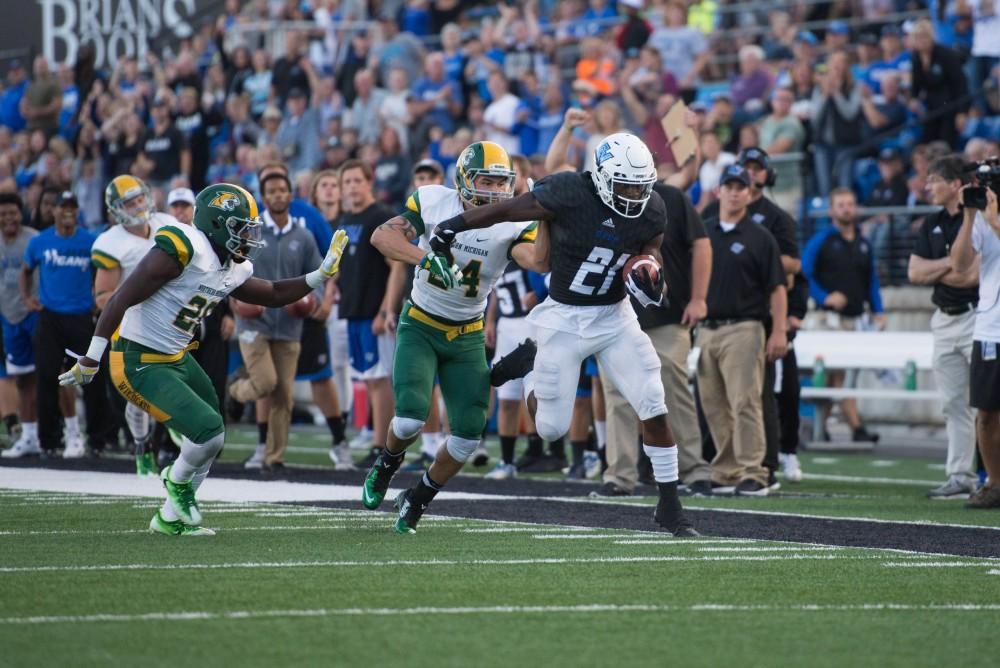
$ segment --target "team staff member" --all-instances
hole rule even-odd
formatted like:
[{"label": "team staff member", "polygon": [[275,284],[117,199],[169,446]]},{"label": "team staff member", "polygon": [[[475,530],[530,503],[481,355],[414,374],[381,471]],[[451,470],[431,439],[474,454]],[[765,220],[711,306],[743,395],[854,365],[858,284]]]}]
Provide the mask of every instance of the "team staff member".
[{"label": "team staff member", "polygon": [[32,339],[39,315],[30,309],[20,293],[19,280],[28,243],[39,232],[22,224],[22,199],[15,193],[0,193],[0,293],[0,313],[3,330],[3,347],[5,352],[6,375],[14,379],[18,397],[18,412],[22,425],[21,437],[2,453],[2,457],[13,458],[41,453],[38,436],[35,360],[32,345]]},{"label": "team staff member", "polygon": [[[739,165],[731,165],[724,170],[720,180],[720,216],[706,225],[712,248],[712,270],[708,293],[708,314],[699,327],[698,341],[701,351],[698,366],[698,382],[703,407],[717,452],[712,462],[712,481],[718,492],[763,496],[768,494],[768,471],[762,464],[766,448],[761,402],[765,358],[773,360],[784,356],[787,346],[786,331],[787,296],[779,249],[772,235],[753,222],[748,210],[751,197],[751,179],[746,169]],[[771,334],[765,339],[764,324],[769,312],[772,320]]]},{"label": "team staff member", "polygon": [[[77,225],[78,202],[71,191],[61,193],[56,205],[55,224],[31,239],[26,248],[20,282],[21,295],[30,310],[40,312],[34,335],[34,348],[37,367],[37,404],[39,419],[39,439],[41,448],[51,454],[59,445],[58,416],[60,412],[59,374],[64,370],[65,350],[86,350],[94,330],[91,251],[95,238],[91,233]],[[104,377],[84,387],[87,431],[91,447],[98,450],[103,448],[107,427],[104,390]],[[85,456],[84,444],[74,406],[64,405],[65,437],[64,458],[76,458]],[[39,271],[38,300],[30,294],[34,271],[37,267]]]},{"label": "team staff member", "polygon": [[[786,283],[790,288],[801,269],[800,253],[794,221],[790,214],[764,195],[765,189],[775,186],[776,175],[767,152],[757,146],[742,150],[737,159],[737,163],[746,169],[751,181],[751,200],[748,211],[752,221],[768,230],[776,240],[780,251],[782,268],[786,276]],[[767,445],[764,464],[769,469],[769,484],[774,490],[778,487],[774,474],[778,467],[781,438],[781,429],[775,393],[775,362],[768,361],[765,365],[764,381],[762,388],[762,403]],[[704,221],[718,216],[719,204],[716,200],[702,213]],[[770,334],[770,318],[765,320],[765,334]]]},{"label": "team staff member", "polygon": [[[293,399],[292,389],[300,350],[302,319],[290,315],[282,308],[269,308],[256,318],[244,318],[237,309],[237,333],[248,377],[236,380],[230,385],[229,393],[236,401],[245,402],[266,398],[270,401],[266,442],[263,452],[259,451],[244,465],[248,468],[262,468],[271,472],[279,472],[283,467],[283,456],[287,445]],[[314,239],[301,220],[289,215],[292,185],[282,173],[271,173],[260,183],[267,209],[262,216],[264,245],[254,262],[254,277],[277,281],[305,274],[322,260]]]},{"label": "team staff member", "polygon": [[[405,272],[402,265],[387,259],[371,244],[371,235],[380,225],[397,214],[394,210],[376,201],[373,195],[373,175],[371,167],[359,160],[348,160],[341,167],[341,196],[349,211],[342,216],[339,227],[347,233],[349,240],[339,275],[338,286],[340,291],[339,316],[348,322],[349,352],[353,372],[366,383],[373,414],[374,446],[368,457],[359,466],[370,467],[385,446],[389,424],[394,412],[394,406],[391,382],[395,341],[396,307],[390,303],[391,294],[400,295],[405,281]],[[395,290],[387,290],[390,278],[399,284]]]},{"label": "team staff member", "polygon": [[976,306],[978,302],[978,261],[974,261],[968,271],[961,273],[952,270],[949,254],[961,227],[963,217],[960,194],[964,180],[963,173],[964,162],[961,157],[953,155],[936,159],[929,168],[926,186],[929,202],[944,208],[925,219],[917,235],[915,248],[909,259],[908,276],[911,283],[933,286],[932,302],[937,307],[930,323],[934,339],[933,368],[936,383],[944,396],[944,410],[948,440],[945,483],[929,491],[930,498],[964,498],[974,492],[978,482],[974,468],[975,439],[973,410],[969,407],[968,392]]},{"label": "team staff member", "polygon": [[195,196],[192,190],[188,188],[182,187],[171,190],[166,198],[169,213],[179,222],[186,225],[191,225],[193,220]]},{"label": "team staff member", "polygon": [[[803,258],[803,271],[809,283],[811,295],[815,302],[825,313],[825,320],[820,326],[826,329],[852,331],[858,329],[866,312],[866,304],[870,307],[875,324],[880,329],[884,328],[885,320],[874,253],[870,242],[861,235],[857,221],[857,201],[854,192],[847,188],[836,188],[829,195],[829,207],[833,225],[815,234],[807,244]],[[878,442],[878,435],[869,433],[861,422],[854,399],[844,399],[839,403],[852,432],[854,441]],[[829,373],[831,387],[841,387],[844,381],[844,371]],[[829,402],[820,407],[821,425],[825,425],[830,408]],[[823,432],[825,439],[829,440],[824,427]]]},{"label": "team staff member", "polygon": [[[662,307],[644,308],[633,299],[632,303],[642,328],[649,337],[660,358],[662,380],[669,409],[668,420],[677,440],[680,478],[689,494],[711,495],[711,468],[702,455],[701,436],[693,397],[688,387],[687,359],[691,349],[691,328],[697,325],[707,314],[706,300],[712,261],[712,249],[703,223],[688,197],[680,189],[658,182],[653,188],[665,201],[667,222],[661,251],[668,292],[666,302]],[[604,485],[592,494],[599,496],[619,496],[632,494],[638,479],[638,421],[634,411],[613,383],[603,383],[608,419],[607,469],[603,474]]]},{"label": "team staff member", "polygon": [[987,205],[984,211],[964,207],[962,225],[951,250],[952,268],[963,275],[973,268],[977,254],[980,260],[979,273],[979,297],[973,334],[974,339],[970,374],[970,405],[977,409],[977,434],[981,456],[989,479],[969,500],[966,506],[972,508],[1000,508],[1000,363],[997,358],[1000,341],[1000,226],[996,193],[987,187]]}]

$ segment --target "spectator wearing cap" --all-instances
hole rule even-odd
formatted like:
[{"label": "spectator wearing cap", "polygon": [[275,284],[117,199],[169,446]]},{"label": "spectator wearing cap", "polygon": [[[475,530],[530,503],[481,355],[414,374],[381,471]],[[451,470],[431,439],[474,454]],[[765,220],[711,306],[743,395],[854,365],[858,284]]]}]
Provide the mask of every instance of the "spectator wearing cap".
[{"label": "spectator wearing cap", "polygon": [[[778,88],[771,94],[771,113],[765,117],[760,127],[760,145],[771,157],[792,153],[798,153],[804,150],[806,137],[805,129],[799,119],[790,112],[794,103],[794,94],[789,88]],[[785,211],[794,212],[802,195],[801,169],[794,161],[774,161],[773,165],[775,181],[770,190],[774,202]]]},{"label": "spectator wearing cap", "polygon": [[3,456],[9,458],[41,453],[38,438],[36,372],[32,341],[38,318],[38,313],[30,309],[20,293],[17,277],[21,274],[26,249],[30,240],[39,233],[23,224],[23,204],[19,195],[15,193],[0,193],[0,264],[4,273],[4,279],[0,284],[0,319],[3,331],[3,349],[5,353],[5,376],[14,380],[18,396],[18,412],[22,426],[22,435]]},{"label": "spectator wearing cap", "polygon": [[[787,298],[779,248],[773,236],[752,221],[748,209],[752,195],[750,174],[741,165],[731,165],[724,170],[719,181],[719,217],[708,220],[706,227],[712,250],[712,270],[707,299],[707,316],[698,329],[697,341],[701,350],[697,371],[699,394],[717,454],[711,462],[713,486],[716,492],[763,496],[768,494],[768,471],[763,465],[766,449],[761,399],[765,359],[774,360],[783,357],[787,349]],[[770,312],[773,322],[771,334],[765,338],[764,322]]]},{"label": "spectator wearing cap", "polygon": [[911,91],[914,102],[913,111],[928,118],[924,119],[923,141],[943,140],[954,149],[958,133],[955,118],[969,106],[964,99],[968,91],[959,54],[952,49],[936,43],[932,23],[926,19],[916,22],[911,35],[913,45],[912,60],[912,80]]},{"label": "spectator wearing cap", "polygon": [[170,180],[179,175],[187,175],[191,174],[192,158],[191,151],[183,134],[175,125],[171,118],[168,103],[165,97],[159,96],[154,99],[151,110],[152,127],[145,137],[140,155],[152,165],[146,181],[150,188],[168,191]]},{"label": "spectator wearing cap", "polygon": [[910,283],[933,286],[932,302],[937,307],[931,320],[931,330],[934,338],[933,367],[935,381],[943,396],[948,442],[945,483],[929,491],[930,498],[954,498],[974,492],[977,482],[974,467],[975,443],[974,412],[969,406],[970,367],[978,292],[979,267],[974,266],[962,274],[952,269],[949,254],[962,224],[961,189],[965,180],[964,162],[960,156],[952,155],[935,160],[930,167],[926,187],[931,204],[943,207],[940,211],[925,218],[917,234],[915,247],[909,259],[908,276]]},{"label": "spectator wearing cap", "polygon": [[818,61],[818,49],[819,41],[815,35],[810,31],[805,30],[797,33],[793,41],[792,50],[795,61],[803,61],[813,65]]},{"label": "spectator wearing cap", "polygon": [[193,191],[188,188],[175,188],[169,192],[166,201],[170,214],[180,222],[187,225],[191,225],[193,220],[195,197]]},{"label": "spectator wearing cap", "polygon": [[825,50],[829,53],[843,49],[848,46],[850,35],[850,30],[846,22],[839,20],[833,20],[827,26],[824,41]]},{"label": "spectator wearing cap", "polygon": [[283,160],[292,172],[317,168],[323,159],[320,141],[321,130],[318,109],[309,106],[306,94],[302,89],[294,88],[287,93],[287,113],[279,125],[275,139]]},{"label": "spectator wearing cap", "polygon": [[814,112],[812,125],[814,141],[817,189],[822,194],[830,192],[834,186],[847,187],[851,185],[851,151],[862,142],[861,126],[859,122],[861,99],[860,90],[853,80],[846,54],[838,51],[830,56],[826,65],[826,71],[819,76],[812,98]]},{"label": "spectator wearing cap", "polygon": [[[877,164],[880,178],[864,202],[865,207],[906,207],[909,196],[909,190],[903,157],[897,148],[887,147],[879,151]],[[903,260],[893,250],[908,243],[911,237],[909,216],[903,215],[883,214],[870,217],[865,224],[867,235],[871,241],[876,258],[888,258],[881,267],[892,275],[902,271]]]},{"label": "spectator wearing cap", "polygon": [[615,38],[618,49],[623,53],[627,54],[632,50],[638,50],[645,46],[652,32],[652,25],[640,14],[645,8],[645,0],[620,0],[618,4],[625,17],[625,21],[617,30]]},{"label": "spectator wearing cap", "polygon": [[899,73],[905,86],[909,84],[912,66],[910,54],[903,49],[901,29],[896,25],[888,24],[881,29],[879,45],[881,50],[881,58],[871,66],[871,77],[880,83],[885,73],[894,71]]},{"label": "spectator wearing cap", "polygon": [[732,101],[738,111],[742,113],[744,118],[751,120],[760,116],[764,108],[765,101],[774,83],[773,77],[764,65],[764,51],[757,45],[745,45],[739,49],[739,74],[732,83],[731,91]]},{"label": "spectator wearing cap", "polygon": [[26,124],[20,110],[20,105],[29,84],[27,73],[22,63],[18,60],[11,60],[6,75],[6,84],[3,92],[0,96],[0,126],[4,126],[15,132],[22,130]]},{"label": "spectator wearing cap", "polygon": [[[68,191],[60,194],[56,204],[55,224],[32,238],[27,244],[19,285],[22,299],[30,311],[39,313],[33,339],[37,378],[37,402],[39,422],[39,443],[43,451],[53,454],[59,445],[58,417],[60,413],[59,375],[68,367],[65,350],[78,352],[85,351],[93,333],[94,296],[92,291],[93,269],[90,252],[96,237],[77,225],[78,204],[74,195]],[[102,449],[108,425],[105,408],[105,381],[103,377],[83,387],[89,442],[94,451]],[[73,403],[67,403],[63,408],[64,424],[64,458],[84,457],[84,445]],[[30,294],[36,268],[39,276],[38,298]]]},{"label": "spectator wearing cap", "polygon": [[709,45],[703,33],[687,24],[687,5],[679,0],[672,0],[665,8],[665,24],[655,29],[649,38],[648,43],[660,52],[665,70],[672,73],[677,80],[681,90],[688,91],[695,89],[702,71],[707,64],[711,55]]},{"label": "spectator wearing cap", "polygon": [[855,62],[851,67],[852,75],[859,84],[864,84],[871,92],[876,93],[880,92],[880,82],[870,75],[873,67],[880,57],[880,53],[878,38],[876,34],[869,32],[864,32],[858,35],[855,51]]},{"label": "spectator wearing cap", "polygon": [[[809,282],[810,294],[822,314],[818,321],[818,328],[833,331],[851,331],[869,328],[867,306],[876,327],[884,329],[885,319],[876,267],[876,258],[870,242],[862,236],[857,220],[857,200],[853,191],[847,188],[838,188],[829,193],[830,213],[833,225],[815,234],[808,243],[803,254],[802,269]],[[877,441],[878,437],[865,429],[858,414],[855,399],[845,399],[840,402],[841,409],[852,432],[854,441]],[[844,371],[830,371],[828,383],[835,388],[844,384]],[[823,438],[829,440],[825,427],[830,408],[828,403],[819,407]]]},{"label": "spectator wearing cap", "polygon": [[420,161],[414,166],[412,175],[413,191],[425,185],[443,185],[444,181],[444,171],[441,165],[436,160],[430,159],[425,159]]},{"label": "spectator wearing cap", "polygon": [[59,116],[62,104],[62,89],[56,76],[51,73],[48,61],[44,56],[38,55],[33,62],[33,80],[25,91],[20,103],[20,113],[27,123],[27,130],[42,129],[48,138],[56,133],[59,127]]}]

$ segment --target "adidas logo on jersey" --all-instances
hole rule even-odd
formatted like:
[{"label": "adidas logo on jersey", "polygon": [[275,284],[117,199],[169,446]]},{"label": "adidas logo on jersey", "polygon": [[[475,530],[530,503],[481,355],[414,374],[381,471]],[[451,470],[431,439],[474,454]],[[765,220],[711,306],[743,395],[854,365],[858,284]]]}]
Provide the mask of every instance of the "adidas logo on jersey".
[{"label": "adidas logo on jersey", "polygon": [[608,227],[614,228],[615,226],[613,220],[610,218],[602,222],[602,225]]}]

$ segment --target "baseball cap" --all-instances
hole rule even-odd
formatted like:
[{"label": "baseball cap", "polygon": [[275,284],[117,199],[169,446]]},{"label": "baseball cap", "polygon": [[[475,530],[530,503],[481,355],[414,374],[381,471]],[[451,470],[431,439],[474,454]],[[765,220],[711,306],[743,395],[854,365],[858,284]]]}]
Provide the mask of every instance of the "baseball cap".
[{"label": "baseball cap", "polygon": [[801,42],[816,46],[818,43],[818,39],[812,32],[808,31],[801,31],[796,35],[795,40],[797,42]]},{"label": "baseball cap", "polygon": [[425,159],[418,162],[414,167],[412,171],[415,174],[423,170],[429,170],[442,175],[444,174],[444,170],[438,161],[431,159]]},{"label": "baseball cap", "polygon": [[742,151],[738,158],[738,164],[745,166],[747,162],[756,162],[765,170],[770,168],[770,162],[768,154],[762,149],[758,147],[751,147]]},{"label": "baseball cap", "polygon": [[857,42],[862,45],[877,46],[878,42],[878,36],[872,33],[868,32],[863,32],[857,37]]},{"label": "baseball cap", "polygon": [[887,162],[902,159],[902,156],[899,150],[890,146],[891,147],[886,147],[881,150],[878,155],[878,160],[881,162]]},{"label": "baseball cap", "polygon": [[307,97],[305,93],[300,87],[294,87],[289,90],[287,97],[290,99],[295,98],[303,98]]},{"label": "baseball cap", "polygon": [[828,32],[838,35],[845,35],[849,34],[849,28],[846,22],[839,20],[834,21],[830,22],[827,28]]},{"label": "baseball cap", "polygon": [[643,9],[645,4],[645,0],[620,0],[620,4],[632,8],[639,9]]},{"label": "baseball cap", "polygon": [[881,35],[884,39],[884,37],[901,37],[901,32],[899,27],[895,25],[891,24],[884,25],[881,30]]},{"label": "baseball cap", "polygon": [[175,188],[168,193],[167,200],[167,206],[177,203],[187,203],[193,206],[195,203],[195,197],[193,191],[188,188]]},{"label": "baseball cap", "polygon": [[727,183],[733,181],[737,181],[741,183],[746,187],[750,187],[750,178],[748,173],[744,167],[738,164],[734,164],[726,167],[723,171],[720,177],[719,186],[722,187]]},{"label": "baseball cap", "polygon": [[77,198],[72,191],[63,191],[57,199],[55,206],[59,207],[70,206],[77,208],[79,207]]},{"label": "baseball cap", "polygon": [[706,102],[702,101],[694,101],[689,105],[689,109],[697,113],[704,113],[708,112],[709,108]]}]

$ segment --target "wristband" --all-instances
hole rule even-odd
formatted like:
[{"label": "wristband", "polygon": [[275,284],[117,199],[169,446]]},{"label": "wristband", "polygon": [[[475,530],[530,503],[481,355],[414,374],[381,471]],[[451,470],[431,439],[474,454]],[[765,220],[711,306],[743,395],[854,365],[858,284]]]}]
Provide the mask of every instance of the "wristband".
[{"label": "wristband", "polygon": [[100,362],[106,349],[108,341],[105,337],[93,336],[85,356],[95,361]]},{"label": "wristband", "polygon": [[327,279],[327,277],[318,269],[308,273],[304,277],[307,284],[312,290],[324,284]]},{"label": "wristband", "polygon": [[443,230],[449,230],[458,233],[465,230],[465,226],[466,222],[462,214],[450,218],[438,225],[436,229]]}]

